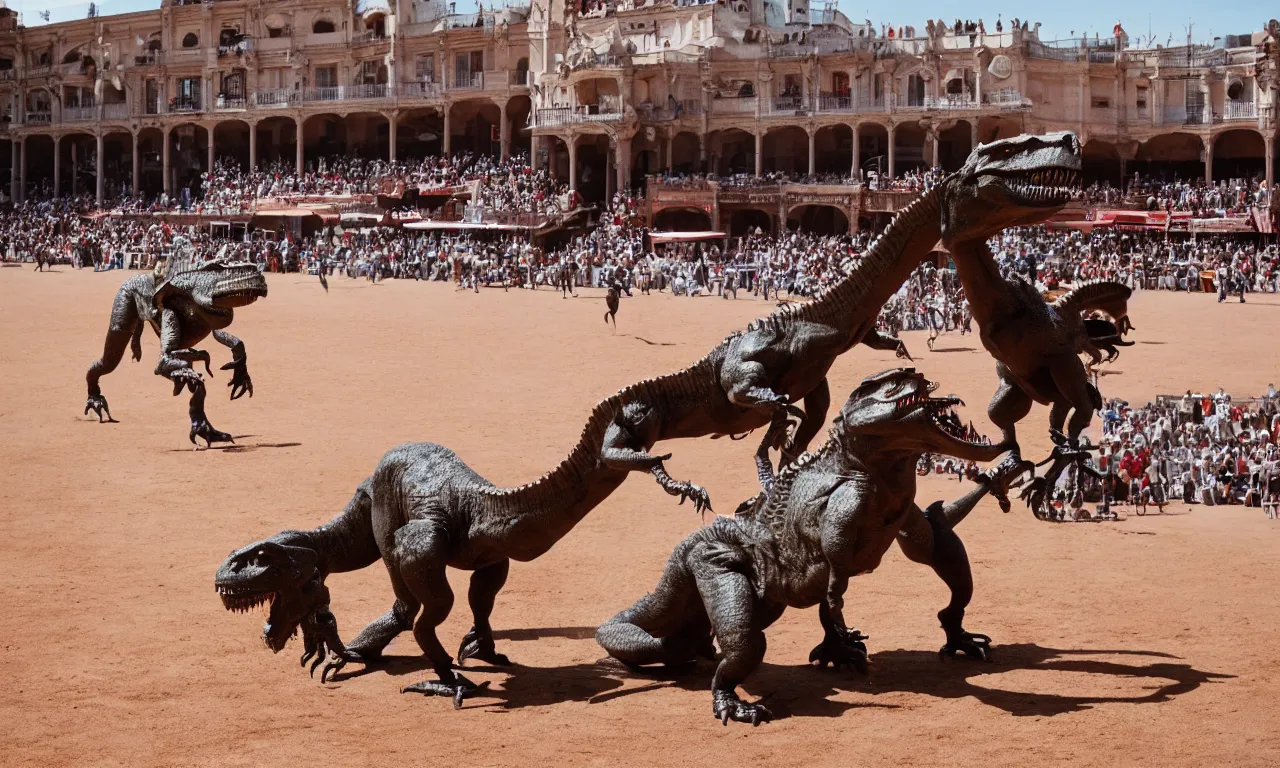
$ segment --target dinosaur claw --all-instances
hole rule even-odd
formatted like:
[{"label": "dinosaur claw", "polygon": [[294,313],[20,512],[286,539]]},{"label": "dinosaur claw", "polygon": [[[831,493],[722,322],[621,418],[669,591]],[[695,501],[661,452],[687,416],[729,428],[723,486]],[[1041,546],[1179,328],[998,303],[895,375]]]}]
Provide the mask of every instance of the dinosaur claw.
[{"label": "dinosaur claw", "polygon": [[772,712],[760,702],[752,703],[744,702],[731,690],[721,690],[713,691],[713,714],[726,728],[730,719],[736,722],[749,723],[755,728],[761,723],[770,721],[773,717]]}]

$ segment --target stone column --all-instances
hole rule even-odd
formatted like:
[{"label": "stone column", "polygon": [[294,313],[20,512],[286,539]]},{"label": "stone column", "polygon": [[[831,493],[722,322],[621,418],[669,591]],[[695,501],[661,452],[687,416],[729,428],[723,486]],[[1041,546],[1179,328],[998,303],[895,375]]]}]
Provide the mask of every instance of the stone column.
[{"label": "stone column", "polygon": [[214,128],[210,127],[207,131],[207,161],[205,173],[212,173],[216,159],[215,154]]},{"label": "stone column", "polygon": [[389,122],[389,161],[394,164],[397,159],[398,121],[398,115],[394,113],[388,116]]},{"label": "stone column", "polygon": [[856,180],[860,179],[860,166],[861,162],[860,151],[860,130],[859,125],[855,123],[851,126],[852,136],[852,158],[851,177]]},{"label": "stone column", "polygon": [[105,134],[100,131],[96,136],[96,164],[95,168],[96,180],[96,206],[101,207],[103,203],[105,194],[104,153],[105,155]]},{"label": "stone column", "polygon": [[[1275,145],[1275,136],[1264,136],[1265,150],[1265,179],[1269,189],[1274,185]],[[1273,189],[1272,194],[1276,194]]]},{"label": "stone column", "polygon": [[970,123],[971,129],[971,151],[977,148],[979,144],[979,135],[977,118],[974,118],[973,122]]},{"label": "stone column", "polygon": [[705,132],[699,132],[699,171],[704,172],[708,169],[705,168],[707,158],[706,151],[706,136]]},{"label": "stone column", "polygon": [[510,127],[507,112],[507,102],[503,101],[500,105],[500,160],[505,161],[509,158],[510,152]]},{"label": "stone column", "polygon": [[938,168],[940,164],[939,156],[940,142],[939,134],[935,131],[932,131],[927,135],[931,142],[931,150],[932,156],[931,160],[933,168]]},{"label": "stone column", "polygon": [[887,172],[890,178],[895,177],[895,141],[896,125],[892,124],[888,126],[888,144],[887,148],[888,166]]},{"label": "stone column", "polygon": [[570,189],[576,191],[577,177],[576,136],[569,135],[566,139],[566,145],[568,150],[569,166],[569,185]]},{"label": "stone column", "polygon": [[27,145],[25,139],[20,142],[20,177],[19,196],[21,200],[25,201],[26,197],[27,183]]},{"label": "stone column", "polygon": [[257,157],[257,123],[251,123],[249,133],[249,168],[250,172],[256,171]]},{"label": "stone column", "polygon": [[540,167],[539,154],[541,141],[541,137],[533,134],[530,139],[530,155],[529,162],[532,170],[537,171]]},{"label": "stone column", "polygon": [[759,178],[762,174],[763,148],[764,140],[764,132],[756,132],[755,138],[754,175]]},{"label": "stone column", "polygon": [[816,131],[812,130],[808,132],[808,175],[813,176],[816,172]]},{"label": "stone column", "polygon": [[61,168],[60,155],[60,136],[55,135],[53,137],[53,149],[54,153],[53,160],[53,193],[55,197],[60,197],[61,193],[60,172]]},{"label": "stone column", "polygon": [[1213,161],[1213,139],[1210,137],[1204,139],[1204,150],[1203,154],[1204,162],[1204,179],[1207,185],[1213,183],[1212,163]]},{"label": "stone column", "polygon": [[446,157],[451,156],[451,147],[450,106],[446,105],[444,109],[443,124],[443,134],[442,138],[443,154]]},{"label": "stone column", "polygon": [[78,195],[79,191],[78,186],[78,167],[79,163],[78,150],[78,145],[74,141],[70,143],[70,154],[72,167],[71,180],[71,194],[73,197]]},{"label": "stone column", "polygon": [[302,176],[304,169],[304,139],[303,126],[304,120],[300,117],[296,119],[296,172],[298,176]]},{"label": "stone column", "polygon": [[139,136],[138,132],[132,132],[132,156],[131,154],[132,166],[131,181],[132,193],[135,197],[139,194],[140,188],[140,175]]},{"label": "stone column", "polygon": [[669,133],[666,139],[665,147],[666,157],[666,168],[669,174],[674,171],[673,156],[674,134]]},{"label": "stone column", "polygon": [[167,126],[163,129],[162,163],[163,183],[163,191],[167,194],[171,194],[170,151],[171,128]]},{"label": "stone column", "polygon": [[20,162],[19,154],[20,152],[21,139],[15,137],[11,142],[11,165],[10,196],[11,200],[15,205],[19,200],[19,184]]},{"label": "stone column", "polygon": [[629,185],[631,149],[631,138],[623,139],[618,140],[616,164],[617,174],[617,182],[616,189],[620,191],[628,188]]}]

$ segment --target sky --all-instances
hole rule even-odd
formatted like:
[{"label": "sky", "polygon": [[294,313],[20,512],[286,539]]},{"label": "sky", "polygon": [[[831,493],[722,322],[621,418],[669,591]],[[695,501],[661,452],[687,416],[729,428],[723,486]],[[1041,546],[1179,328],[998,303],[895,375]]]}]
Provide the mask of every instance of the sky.
[{"label": "sky", "polygon": [[[1156,44],[1185,42],[1190,25],[1193,42],[1210,43],[1215,36],[1250,33],[1262,29],[1270,18],[1280,17],[1280,2],[1257,0],[1127,0],[1121,3],[1110,0],[1075,0],[1071,2],[1036,3],[983,0],[941,3],[918,0],[895,0],[890,13],[884,4],[861,0],[839,0],[838,7],[856,23],[868,18],[876,24],[913,25],[922,33],[927,18],[983,20],[992,31],[997,16],[1002,14],[1006,24],[1012,16],[1042,22],[1041,40],[1073,38],[1082,34],[1108,36],[1118,19],[1135,42],[1140,38],[1145,45],[1149,34]],[[9,7],[20,12],[27,27],[43,24],[38,12],[49,10],[51,23],[86,17],[88,0],[3,0]],[[159,0],[102,0],[96,4],[101,15],[135,12],[159,7]],[[457,0],[458,13],[475,11],[476,0]],[[824,0],[809,0],[814,11],[823,7]]]}]

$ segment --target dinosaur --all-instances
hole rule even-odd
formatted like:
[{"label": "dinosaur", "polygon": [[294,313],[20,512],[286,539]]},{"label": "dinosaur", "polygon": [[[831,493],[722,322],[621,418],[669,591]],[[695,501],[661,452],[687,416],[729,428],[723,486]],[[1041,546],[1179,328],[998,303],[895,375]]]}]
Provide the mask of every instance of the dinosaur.
[{"label": "dinosaur", "polygon": [[[968,176],[950,175],[900,211],[855,267],[806,303],[787,304],[724,339],[694,364],[668,377],[646,380],[635,385],[636,399],[647,404],[650,416],[643,437],[654,442],[679,438],[739,436],[768,425],[781,409],[796,420],[782,454],[789,461],[803,453],[822,427],[831,400],[826,375],[838,357],[859,343],[910,358],[902,341],[874,331],[880,310],[939,241],[945,223],[963,214],[973,230],[992,235],[1007,227],[1042,220],[1056,207],[1013,201],[994,201],[972,207],[977,188],[995,178],[1028,180],[1035,174],[1049,172],[1041,138],[1024,136],[1003,143],[1008,149]],[[642,454],[646,449],[637,443],[627,447]],[[673,384],[684,391],[671,392]]]},{"label": "dinosaur", "polygon": [[189,441],[198,446],[196,437],[204,438],[207,447],[216,442],[232,442],[231,436],[212,427],[204,411],[205,383],[193,364],[200,361],[211,376],[209,353],[193,347],[212,333],[215,340],[231,349],[233,360],[220,368],[233,371],[229,384],[231,400],[254,393],[243,342],[225,330],[233,321],[235,308],[246,306],[267,295],[267,282],[259,269],[251,263],[216,259],[194,264],[194,251],[185,237],[175,239],[175,261],[158,263],[155,272],[138,275],[124,282],[115,297],[102,357],[91,365],[86,375],[88,397],[84,413],[94,412],[100,420],[114,422],[98,379],[116,369],[128,345],[135,363],[142,358],[141,337],[144,325],[149,323],[161,342],[161,355],[155,373],[173,381],[175,397],[185,388],[191,392]]},{"label": "dinosaur", "polygon": [[620,304],[620,286],[615,280],[609,284],[606,296],[606,312],[604,315],[604,321],[607,326],[612,318],[613,330],[616,334],[616,317]]},{"label": "dinosaur", "polygon": [[775,477],[769,467],[766,448],[776,441],[777,420],[765,436],[757,462],[763,492],[739,507],[734,519],[722,517],[686,538],[673,552],[655,590],[598,628],[597,640],[610,655],[632,668],[652,664],[683,665],[712,655],[712,636],[722,653],[712,682],[713,714],[725,724],[730,720],[757,724],[772,717],[766,706],[741,700],[735,690],[763,660],[766,644],[764,631],[789,607],[803,608],[817,604],[825,638],[810,654],[810,662],[866,669],[866,636],[844,624],[844,596],[850,577],[874,570],[895,538],[908,558],[931,566],[951,589],[951,601],[938,615],[947,638],[940,654],[989,658],[990,638],[963,629],[964,612],[972,593],[971,573],[964,547],[952,529],[997,480],[986,476],[977,489],[952,505],[934,504],[924,511],[915,505],[916,463],[922,453],[940,453],[976,461],[991,461],[1003,453],[1001,447],[964,440],[964,428],[952,409],[958,398],[929,396],[936,386],[913,369],[896,369],[866,378],[851,394],[834,421],[826,444],[782,467]]}]

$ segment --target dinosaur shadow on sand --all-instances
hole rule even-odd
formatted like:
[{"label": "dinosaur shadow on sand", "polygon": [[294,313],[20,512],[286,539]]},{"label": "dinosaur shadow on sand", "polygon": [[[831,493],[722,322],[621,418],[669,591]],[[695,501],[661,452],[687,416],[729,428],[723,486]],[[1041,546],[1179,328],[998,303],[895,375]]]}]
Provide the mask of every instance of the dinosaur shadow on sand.
[{"label": "dinosaur shadow on sand", "polygon": [[[1053,716],[1090,709],[1101,704],[1150,704],[1166,702],[1211,682],[1233,679],[1234,675],[1199,670],[1168,653],[1135,650],[1059,649],[1025,643],[998,646],[996,660],[990,664],[961,659],[941,662],[934,651],[900,649],[873,653],[871,674],[863,676],[788,664],[763,663],[744,687],[780,717],[837,717],[852,709],[876,708],[895,709],[899,704],[839,701],[831,698],[844,692],[873,696],[894,693],[915,693],[939,699],[971,698],[1015,716]],[[607,656],[599,661],[554,667],[468,665],[465,669],[480,673],[507,672],[499,690],[482,683],[481,690],[464,701],[463,708],[492,708],[512,710],[574,702],[600,703],[670,687],[703,693],[710,689],[713,664],[673,669],[656,668],[635,673]],[[1142,695],[1094,696],[1006,690],[979,682],[983,676],[1021,670],[1104,675],[1122,679],[1150,681]],[[377,665],[340,672],[334,679],[335,683],[378,672],[395,677],[413,676],[431,669],[425,657],[387,655]],[[596,631],[590,626],[496,631],[496,639],[519,641],[544,638],[587,639]],[[1098,658],[1107,655],[1140,658],[1147,663],[1128,663]],[[648,681],[625,689],[628,681]]]}]

